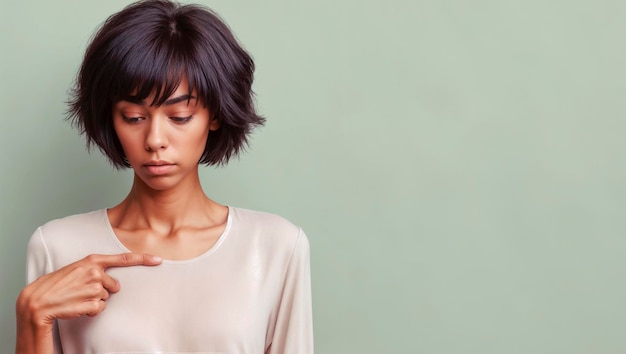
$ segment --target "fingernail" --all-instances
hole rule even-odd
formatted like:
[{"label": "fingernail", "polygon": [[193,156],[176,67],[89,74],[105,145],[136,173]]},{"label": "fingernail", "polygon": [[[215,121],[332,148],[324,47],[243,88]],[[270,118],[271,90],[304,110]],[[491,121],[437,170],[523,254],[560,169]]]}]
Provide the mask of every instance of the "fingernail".
[{"label": "fingernail", "polygon": [[162,258],[157,256],[152,256],[153,261],[156,262],[161,262],[162,260]]}]

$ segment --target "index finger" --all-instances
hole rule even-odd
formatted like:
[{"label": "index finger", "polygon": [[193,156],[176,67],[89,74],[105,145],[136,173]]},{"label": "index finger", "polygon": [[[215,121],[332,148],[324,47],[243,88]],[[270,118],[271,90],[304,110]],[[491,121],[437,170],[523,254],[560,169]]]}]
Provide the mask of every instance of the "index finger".
[{"label": "index finger", "polygon": [[134,253],[122,253],[124,254],[104,255],[92,255],[92,260],[96,263],[100,265],[104,268],[115,267],[123,267],[143,265],[146,266],[153,266],[158,265],[163,261],[160,257],[144,254]]}]

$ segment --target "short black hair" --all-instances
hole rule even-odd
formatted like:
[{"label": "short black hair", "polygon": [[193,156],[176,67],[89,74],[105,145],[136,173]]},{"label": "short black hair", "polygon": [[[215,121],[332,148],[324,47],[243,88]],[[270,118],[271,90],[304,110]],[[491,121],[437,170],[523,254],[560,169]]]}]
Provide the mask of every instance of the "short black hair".
[{"label": "short black hair", "polygon": [[255,128],[264,124],[266,119],[257,114],[254,104],[252,86],[254,70],[254,63],[250,55],[242,48],[229,28],[211,9],[198,5],[182,5],[175,2],[163,0],[147,0],[134,3],[108,18],[95,34],[88,47],[69,99],[68,119],[85,135],[88,149],[95,143],[116,168],[130,167],[114,128],[112,119],[113,105],[121,100],[142,100],[154,93],[155,97],[151,105],[160,105],[173,94],[183,78],[187,79],[190,93],[195,90],[200,101],[209,111],[211,117],[219,122],[219,128],[210,135],[199,163],[210,165],[222,165],[227,163],[231,157],[237,155],[247,146],[249,133]]}]

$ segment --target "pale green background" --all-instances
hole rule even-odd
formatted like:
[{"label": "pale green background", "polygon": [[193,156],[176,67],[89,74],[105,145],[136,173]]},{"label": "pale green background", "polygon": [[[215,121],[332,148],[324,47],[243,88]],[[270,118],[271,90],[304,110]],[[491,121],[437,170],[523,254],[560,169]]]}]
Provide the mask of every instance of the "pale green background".
[{"label": "pale green background", "polygon": [[[537,353],[626,353],[626,126],[626,2],[617,0],[445,1],[275,1],[206,1],[224,17],[257,61],[256,88],[259,110],[269,118],[267,126],[255,134],[248,153],[224,169],[204,168],[202,178],[208,194],[222,203],[280,213],[303,227],[311,240],[316,344],[317,353]],[[108,15],[126,5],[127,1],[2,1],[0,23],[1,80],[0,193],[0,338],[2,354],[13,351],[14,301],[23,284],[25,245],[34,228],[50,219],[113,205],[121,199],[129,187],[130,173],[116,173],[97,152],[88,155],[75,131],[63,120],[66,96],[92,30]]]}]

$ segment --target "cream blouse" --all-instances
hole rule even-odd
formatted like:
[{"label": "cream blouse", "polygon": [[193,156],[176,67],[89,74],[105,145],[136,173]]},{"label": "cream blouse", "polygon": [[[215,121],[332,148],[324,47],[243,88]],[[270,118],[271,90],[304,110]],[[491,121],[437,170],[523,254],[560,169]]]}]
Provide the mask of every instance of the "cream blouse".
[{"label": "cream blouse", "polygon": [[[57,353],[81,354],[98,353],[231,353],[306,354],[313,353],[313,338],[309,252],[309,243],[302,230],[281,217],[271,214],[230,207],[227,226],[217,242],[210,250],[195,258],[180,261],[164,260],[162,264],[154,267],[144,266],[110,268],[106,271],[120,282],[121,290],[109,297],[105,311],[96,316],[57,321],[55,347]],[[106,209],[50,221],[36,230],[28,246],[27,269],[28,282],[91,254],[113,254],[129,252],[116,237],[108,219]]]}]

